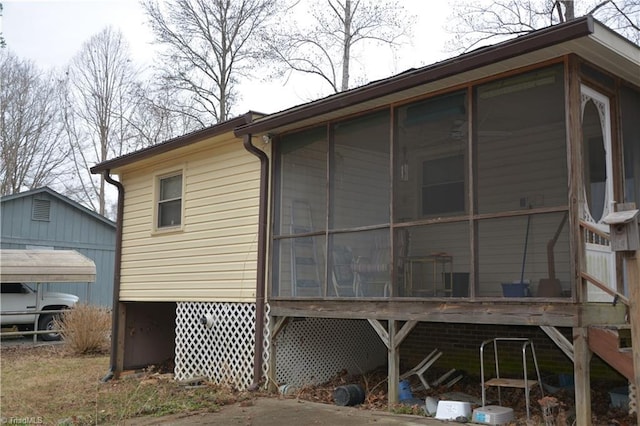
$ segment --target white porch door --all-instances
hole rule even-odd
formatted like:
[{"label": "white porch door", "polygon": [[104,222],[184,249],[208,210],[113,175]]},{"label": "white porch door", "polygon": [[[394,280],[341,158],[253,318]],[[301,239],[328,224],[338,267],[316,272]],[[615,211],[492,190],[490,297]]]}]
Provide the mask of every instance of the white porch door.
[{"label": "white porch door", "polygon": [[[613,211],[614,204],[613,191],[612,140],[611,134],[610,105],[609,98],[593,89],[582,85],[581,90],[581,108],[583,144],[583,188],[582,219],[601,231],[609,233],[609,226],[603,223],[603,218]],[[616,290],[616,274],[615,253],[611,252],[610,242],[585,229],[586,253],[586,271],[612,289]],[[587,300],[591,302],[611,302],[612,297],[590,283],[587,288]]]}]

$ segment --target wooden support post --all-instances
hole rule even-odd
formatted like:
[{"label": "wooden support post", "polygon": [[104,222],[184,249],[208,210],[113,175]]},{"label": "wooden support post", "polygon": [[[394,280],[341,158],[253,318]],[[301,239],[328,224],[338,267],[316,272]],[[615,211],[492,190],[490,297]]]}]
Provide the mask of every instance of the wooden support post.
[{"label": "wooden support post", "polygon": [[127,311],[127,304],[120,302],[116,302],[120,305],[118,311],[119,317],[117,327],[118,325],[118,333],[116,349],[115,365],[114,378],[119,379],[122,372],[123,372],[124,368],[125,340]]},{"label": "wooden support post", "polygon": [[397,327],[398,321],[394,320],[389,320],[388,325],[389,346],[388,347],[388,409],[391,410],[392,406],[399,402],[399,354],[399,344],[396,344],[397,336]]},{"label": "wooden support post", "polygon": [[626,264],[629,306],[629,322],[631,326],[631,334],[632,352],[634,375],[634,384],[636,389],[635,396],[635,402],[636,410],[640,409],[640,315],[640,251],[636,250],[629,255],[626,259]]},{"label": "wooden support post", "polygon": [[406,321],[400,330],[397,331],[398,321],[394,320],[389,320],[387,330],[378,320],[372,319],[367,319],[388,349],[388,409],[391,410],[392,406],[399,402],[399,361],[400,357],[399,350],[401,344],[418,322],[414,320]]},{"label": "wooden support post", "polygon": [[574,369],[575,396],[576,424],[586,426],[591,425],[591,403],[590,380],[590,370],[591,352],[588,345],[588,329],[583,327],[578,328],[573,328]]}]

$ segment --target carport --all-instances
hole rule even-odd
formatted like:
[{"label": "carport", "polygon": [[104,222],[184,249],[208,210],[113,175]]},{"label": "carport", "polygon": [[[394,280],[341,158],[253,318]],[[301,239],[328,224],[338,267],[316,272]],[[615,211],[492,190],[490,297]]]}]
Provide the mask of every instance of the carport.
[{"label": "carport", "polygon": [[[38,299],[42,299],[41,283],[86,283],[87,286],[96,280],[96,269],[95,264],[92,260],[73,250],[21,250],[1,249],[0,254],[0,283],[31,283],[35,284]],[[35,311],[13,312],[2,312],[1,315],[15,315],[40,314],[42,311]],[[1,333],[4,336],[26,334],[22,332]],[[34,342],[37,337],[37,316],[34,325]],[[46,311],[50,314],[54,311]]]}]

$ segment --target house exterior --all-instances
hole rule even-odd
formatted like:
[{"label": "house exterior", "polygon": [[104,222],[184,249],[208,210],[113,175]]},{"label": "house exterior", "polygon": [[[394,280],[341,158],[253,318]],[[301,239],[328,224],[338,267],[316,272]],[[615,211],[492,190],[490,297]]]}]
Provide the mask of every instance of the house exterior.
[{"label": "house exterior", "polygon": [[112,368],[115,373],[169,360],[175,363],[176,379],[205,376],[243,388],[253,383],[256,321],[264,322],[265,316],[256,314],[258,232],[261,168],[255,154],[248,151],[233,133],[233,129],[251,120],[254,114],[247,115],[99,164],[92,171],[105,173],[119,189],[119,225],[118,236],[119,258],[116,284],[119,297],[113,308],[116,316],[114,334],[122,340],[113,339]]},{"label": "house exterior", "polygon": [[33,249],[74,250],[93,260],[96,266],[96,280],[87,286],[77,283],[55,283],[45,290],[74,294],[78,296],[81,302],[110,308],[113,300],[113,288],[116,224],[110,220],[47,187],[44,187],[0,198],[1,223],[0,236],[0,245],[2,249]]},{"label": "house exterior", "polygon": [[[248,115],[94,167],[93,172],[118,175],[121,200],[120,323],[119,361],[114,362],[115,371],[153,360],[159,351],[130,355],[133,338],[158,342],[148,333],[134,332],[135,319],[160,324],[155,304],[165,304],[158,335],[176,329],[175,347],[167,346],[165,356],[175,355],[177,378],[202,374],[239,384],[235,377],[245,374],[245,383],[296,384],[325,380],[341,368],[356,371],[387,364],[389,401],[397,401],[401,361],[410,349],[412,337],[433,330],[429,344],[442,345],[435,336],[482,328],[483,335],[540,333],[565,357],[574,374],[577,424],[590,424],[590,359],[594,352],[634,386],[640,384],[640,349],[634,344],[631,354],[618,351],[604,326],[630,329],[632,341],[639,341],[637,229],[622,244],[617,235],[636,220],[640,194],[640,48],[587,16],[392,77],[267,116]],[[253,355],[253,375],[234,371],[243,352]],[[215,242],[226,237],[239,245],[237,252],[218,251]],[[233,355],[224,355],[224,348],[246,342],[253,331],[256,338]],[[232,193],[233,203],[245,193],[247,204],[222,211]],[[247,332],[234,329],[234,324],[249,322],[256,327]],[[481,336],[471,337],[470,345],[476,358]],[[187,354],[204,349],[197,360],[185,361]],[[462,344],[448,350],[467,350]]]}]

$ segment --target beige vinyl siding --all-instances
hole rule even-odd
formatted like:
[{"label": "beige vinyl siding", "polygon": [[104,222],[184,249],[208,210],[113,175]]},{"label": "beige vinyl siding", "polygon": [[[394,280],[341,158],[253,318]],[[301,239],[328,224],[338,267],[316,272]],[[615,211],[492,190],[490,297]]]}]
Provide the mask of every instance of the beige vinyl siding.
[{"label": "beige vinyl siding", "polygon": [[[552,123],[543,128],[526,129],[504,138],[497,138],[481,147],[478,155],[482,170],[478,185],[478,194],[480,213],[495,212],[534,208],[568,206],[566,149],[563,123]],[[502,296],[501,284],[521,280],[525,241],[527,234],[527,216],[517,218],[483,220],[479,222],[479,291],[482,296]],[[563,213],[532,216],[528,235],[526,263],[523,279],[530,280],[534,294],[540,279],[548,277],[547,244],[553,237],[561,222]],[[555,263],[557,275],[565,289],[570,289],[568,231],[566,223],[555,249]]]},{"label": "beige vinyl siding", "polygon": [[[522,264],[526,237],[527,217],[493,219],[480,221],[478,234],[479,246],[479,285],[481,296],[502,296],[502,291],[501,283],[507,283],[520,280],[522,273]],[[526,262],[523,279],[530,281],[534,296],[539,282],[542,278],[548,278],[547,244],[553,236],[561,222],[563,214],[559,213],[550,214],[534,215],[531,218],[527,248]],[[568,233],[568,226],[566,223],[554,248],[556,275],[565,290],[570,290],[570,257]]]},{"label": "beige vinyl siding", "polygon": [[347,166],[343,167],[338,166],[338,170],[335,174],[335,187],[333,197],[334,228],[346,228],[367,225],[377,225],[389,223],[389,188],[390,184],[389,167],[389,154],[345,146],[337,146],[336,150],[346,159],[350,160]]},{"label": "beige vinyl siding", "polygon": [[[342,145],[335,148],[345,165],[339,165],[333,177],[334,183],[334,198],[332,204],[334,211],[334,228],[356,227],[363,224],[385,224],[389,222],[389,158],[387,154]],[[313,230],[319,230],[326,226],[326,206],[324,189],[326,185],[327,177],[326,153],[312,149],[302,149],[291,154],[289,159],[294,165],[285,170],[290,173],[283,183],[282,234],[286,235],[291,232],[292,200],[307,203],[311,208]],[[278,296],[292,296],[292,264],[291,241],[280,240],[278,244],[280,251],[277,291]],[[324,280],[326,264],[325,260],[326,242],[324,237],[314,237],[316,252],[314,257],[316,272],[322,282]],[[356,256],[369,256],[373,241],[366,238],[354,238],[346,243]],[[303,207],[298,207],[296,227],[300,233],[303,226],[308,224],[304,217],[306,213]],[[318,188],[311,191],[307,188]],[[290,159],[295,155],[295,161]]]},{"label": "beige vinyl siding", "polygon": [[481,213],[515,210],[526,206],[519,205],[522,198],[535,207],[548,206],[567,206],[567,164],[564,123],[551,123],[542,128],[525,129],[507,136],[489,139],[480,143],[478,158],[481,169],[478,185],[478,196]]},{"label": "beige vinyl siding", "polygon": [[[256,157],[245,150],[240,140],[228,135],[206,141],[146,160],[123,171],[122,178],[125,188],[120,301],[204,301],[255,302],[260,163]],[[154,230],[154,186],[157,175],[181,170],[183,174],[184,186],[183,203],[184,213],[182,230]]]},{"label": "beige vinyl siding", "polygon": [[[389,176],[388,155],[340,145],[340,150],[344,157],[352,159],[350,167],[342,168],[334,175],[335,198],[332,204],[336,223],[335,228],[344,228],[362,226],[362,224],[384,224],[389,222],[388,211]],[[283,184],[283,206],[281,212],[282,234],[289,234],[291,221],[291,203],[293,199],[308,203],[311,208],[313,230],[324,229],[326,222],[326,196],[325,189],[327,178],[326,153],[309,149],[296,153],[296,168],[292,167]]]}]

